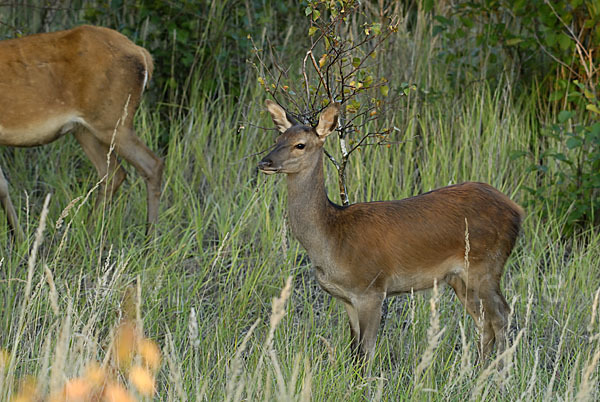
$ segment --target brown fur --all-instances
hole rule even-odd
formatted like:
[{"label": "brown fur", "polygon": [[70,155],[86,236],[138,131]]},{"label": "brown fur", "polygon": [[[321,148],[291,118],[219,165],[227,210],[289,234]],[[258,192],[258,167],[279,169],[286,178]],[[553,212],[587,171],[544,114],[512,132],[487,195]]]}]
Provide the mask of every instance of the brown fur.
[{"label": "brown fur", "polygon": [[[118,32],[105,28],[89,26],[81,26],[70,30],[33,35],[23,38],[0,41],[0,145],[26,147],[46,144],[73,130],[76,138],[102,177],[106,175],[112,180],[108,183],[104,180],[98,201],[111,198],[126,176],[113,153],[107,165],[107,154],[114,136],[115,151],[132,164],[145,179],[148,192],[148,226],[156,221],[158,208],[163,162],[134,134],[133,119],[145,85],[149,82],[154,68],[151,56],[145,49],[136,45]],[[17,232],[21,233],[5,182],[0,176],[0,196],[11,225]]]},{"label": "brown fur", "polygon": [[[446,187],[403,200],[362,203],[341,207],[329,202],[324,187],[322,147],[326,137],[337,127],[338,106],[333,106],[325,110],[316,129],[288,122],[284,109],[268,100],[267,107],[282,134],[277,140],[274,150],[258,164],[265,173],[288,173],[288,209],[292,231],[307,250],[315,269],[317,279],[324,290],[343,301],[349,316],[354,347],[369,357],[373,352],[383,301],[386,296],[433,287],[435,281],[449,283],[476,323],[482,322],[483,354],[488,355],[496,339],[500,349],[504,348],[508,306],[500,290],[502,271],[519,233],[523,210],[506,196],[487,184],[470,182]],[[470,250],[468,272],[464,264],[466,223],[468,226]]]}]

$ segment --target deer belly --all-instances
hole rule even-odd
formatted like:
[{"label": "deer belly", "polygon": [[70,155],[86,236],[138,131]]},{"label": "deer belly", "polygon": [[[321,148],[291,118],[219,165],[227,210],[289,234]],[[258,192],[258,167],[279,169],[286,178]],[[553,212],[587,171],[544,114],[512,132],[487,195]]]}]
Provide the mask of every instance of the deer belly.
[{"label": "deer belly", "polygon": [[67,115],[35,119],[17,125],[13,124],[4,124],[0,119],[0,145],[9,146],[26,147],[46,144],[51,142],[73,129],[78,124],[83,123],[83,119],[76,116]]}]

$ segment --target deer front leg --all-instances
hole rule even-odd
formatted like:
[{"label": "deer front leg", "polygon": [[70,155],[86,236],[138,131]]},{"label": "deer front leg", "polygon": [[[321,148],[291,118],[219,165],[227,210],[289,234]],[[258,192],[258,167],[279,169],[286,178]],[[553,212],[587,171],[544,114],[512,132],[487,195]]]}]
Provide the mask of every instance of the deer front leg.
[{"label": "deer front leg", "polygon": [[359,351],[360,331],[358,315],[356,308],[351,304],[347,302],[344,302],[344,306],[348,315],[350,327],[351,343],[351,351],[354,356],[358,356]]},{"label": "deer front leg", "polygon": [[354,306],[358,314],[360,341],[360,350],[364,358],[369,362],[374,355],[377,335],[381,319],[381,311],[383,302],[385,298],[385,293],[371,293],[367,294],[359,295],[356,299]]}]

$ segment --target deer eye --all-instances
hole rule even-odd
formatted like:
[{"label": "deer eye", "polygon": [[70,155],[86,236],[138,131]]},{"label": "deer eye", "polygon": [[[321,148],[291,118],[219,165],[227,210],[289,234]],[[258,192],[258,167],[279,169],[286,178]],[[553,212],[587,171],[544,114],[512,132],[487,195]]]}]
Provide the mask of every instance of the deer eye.
[{"label": "deer eye", "polygon": [[305,144],[301,143],[298,144],[294,146],[296,147],[294,148],[299,149],[303,149],[305,148]]}]

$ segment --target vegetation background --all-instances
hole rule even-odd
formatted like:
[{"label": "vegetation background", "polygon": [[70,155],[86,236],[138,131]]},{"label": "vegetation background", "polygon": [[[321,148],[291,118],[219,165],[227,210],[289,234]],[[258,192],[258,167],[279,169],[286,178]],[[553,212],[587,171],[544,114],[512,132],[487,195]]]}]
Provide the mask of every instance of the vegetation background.
[{"label": "vegetation background", "polygon": [[[344,309],[316,286],[305,253],[286,228],[284,179],[258,175],[255,163],[273,141],[272,123],[263,110],[264,100],[283,88],[263,78],[277,66],[284,66],[290,83],[301,81],[301,65],[318,21],[328,21],[332,7],[348,7],[353,1],[235,0],[210,1],[100,0],[0,1],[0,40],[88,23],[115,28],[153,53],[157,71],[135,122],[139,136],[167,162],[157,235],[151,243],[144,243],[145,190],[142,179],[128,166],[129,178],[112,204],[93,219],[89,216],[97,174],[70,136],[38,149],[2,149],[0,163],[11,185],[12,197],[29,240],[16,244],[3,218],[0,226],[0,400],[64,400],[75,378],[87,378],[95,361],[113,381],[128,391],[121,398],[172,400],[466,400],[598,400],[600,257],[600,141],[599,104],[600,3],[582,0],[482,1],[383,0],[359,3],[356,12],[341,24],[339,35],[347,39],[376,24],[396,26],[371,63],[397,101],[380,119],[366,122],[366,127],[386,127],[386,142],[355,152],[345,171],[350,202],[407,197],[445,185],[470,180],[489,182],[526,207],[527,214],[522,235],[506,269],[502,286],[512,308],[512,340],[504,370],[483,367],[476,357],[477,333],[452,292],[426,292],[388,299],[371,376],[365,376],[352,365],[348,345],[349,336]],[[161,347],[163,360],[148,394],[126,367],[119,364],[115,347],[129,319],[135,324],[138,347],[145,336]],[[340,203],[334,169],[327,163],[329,197]],[[45,195],[51,195],[46,219],[41,218]],[[44,221],[46,228],[34,245],[36,228]],[[338,144],[331,140],[327,150],[339,153]]]}]

